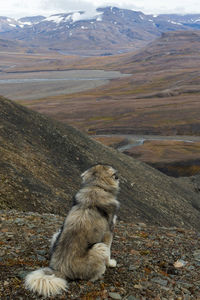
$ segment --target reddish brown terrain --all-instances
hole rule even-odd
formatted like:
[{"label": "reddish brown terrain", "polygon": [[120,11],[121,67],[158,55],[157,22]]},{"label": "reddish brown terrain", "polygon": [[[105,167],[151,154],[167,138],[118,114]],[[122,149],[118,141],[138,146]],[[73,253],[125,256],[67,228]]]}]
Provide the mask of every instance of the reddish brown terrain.
[{"label": "reddish brown terrain", "polygon": [[123,152],[131,156],[149,164],[166,173],[177,177],[180,176],[188,176],[195,175],[200,173],[200,142],[192,143],[194,142],[187,142],[171,141],[167,140],[163,141],[152,141],[145,141],[143,145],[141,146],[134,147]]},{"label": "reddish brown terrain", "polygon": [[[45,70],[72,70],[89,69],[117,70],[131,75],[125,78],[113,79],[106,85],[90,90],[71,94],[52,96],[36,100],[24,100],[19,102],[37,111],[51,116],[59,121],[68,123],[90,134],[143,134],[166,135],[185,135],[198,136],[200,132],[200,71],[200,33],[196,31],[168,32],[138,52],[118,55],[119,56],[85,58],[56,55],[54,60],[52,54],[45,60],[44,56],[30,59],[23,64],[13,65],[11,71],[17,72]],[[198,151],[193,151],[193,161],[197,158]]]},{"label": "reddish brown terrain", "polygon": [[128,73],[133,75],[122,79],[114,80],[105,86],[84,92],[61,96],[44,98],[37,101],[24,101],[20,102],[38,111],[48,114],[61,121],[69,123],[83,130],[93,133],[134,133],[172,135],[179,134],[198,135],[200,126],[199,108],[200,104],[199,100],[200,92],[199,84],[200,80],[199,74],[200,64],[199,53],[200,55],[200,34],[197,32],[177,32],[164,34],[163,37],[154,42],[137,54],[128,54],[110,58],[88,58],[68,65],[68,69],[94,69],[117,70]]},{"label": "reddish brown terrain", "polygon": [[92,137],[97,141],[107,146],[112,147],[132,157],[151,165],[152,166],[167,174],[175,177],[186,176],[191,176],[200,173],[200,137],[194,136],[169,136],[165,137],[159,136],[153,136],[111,135],[105,136],[107,135],[99,136],[97,135]]}]

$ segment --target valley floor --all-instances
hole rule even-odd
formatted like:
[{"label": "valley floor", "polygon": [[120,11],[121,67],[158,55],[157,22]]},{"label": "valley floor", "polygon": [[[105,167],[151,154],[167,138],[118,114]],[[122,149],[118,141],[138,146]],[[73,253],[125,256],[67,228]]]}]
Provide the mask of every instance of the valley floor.
[{"label": "valley floor", "polygon": [[124,77],[128,76],[117,71],[91,70],[70,70],[66,71],[38,71],[22,72],[24,71],[16,72],[0,72],[0,93],[1,95],[14,100],[32,100],[41,98],[46,97],[56,96],[75,93],[84,91],[98,87],[105,84],[109,82],[109,79]]},{"label": "valley floor", "polygon": [[[196,232],[180,228],[152,227],[142,223],[137,224],[118,221],[114,234],[114,238],[112,250],[112,255],[118,262],[116,269],[107,269],[103,279],[94,283],[83,281],[70,281],[67,293],[67,299],[77,299],[81,300],[106,299],[147,300],[153,299],[160,300],[200,300],[200,235]],[[63,221],[63,217],[54,215],[33,213],[25,212],[9,211],[0,211],[2,221],[1,228],[1,258],[0,262],[1,272],[0,297],[2,300],[6,299],[25,300],[38,299],[38,296],[33,295],[24,289],[23,284],[24,278],[28,272],[48,265],[49,240],[54,232],[59,228]],[[55,299],[66,299],[66,295],[64,293]]]}]

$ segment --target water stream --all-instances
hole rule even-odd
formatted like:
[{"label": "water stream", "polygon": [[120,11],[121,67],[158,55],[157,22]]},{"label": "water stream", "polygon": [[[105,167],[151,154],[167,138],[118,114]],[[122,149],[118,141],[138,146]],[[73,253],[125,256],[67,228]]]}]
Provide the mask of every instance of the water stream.
[{"label": "water stream", "polygon": [[200,142],[200,136],[169,136],[141,135],[131,135],[133,134],[126,135],[114,134],[110,134],[108,135],[99,135],[97,136],[112,137],[120,137],[124,138],[127,142],[126,144],[118,147],[117,149],[121,152],[131,149],[133,147],[139,146],[144,144],[145,141],[165,141],[167,140],[172,141],[176,141],[189,143]]}]

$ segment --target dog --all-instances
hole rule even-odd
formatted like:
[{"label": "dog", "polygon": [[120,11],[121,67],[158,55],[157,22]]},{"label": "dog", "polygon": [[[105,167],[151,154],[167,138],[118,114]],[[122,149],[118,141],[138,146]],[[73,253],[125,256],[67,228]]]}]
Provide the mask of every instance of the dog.
[{"label": "dog", "polygon": [[43,268],[32,272],[27,275],[25,279],[25,287],[29,290],[45,297],[54,296],[62,292],[67,290],[67,279],[75,280],[78,279],[94,281],[102,277],[106,269],[106,266],[112,267],[116,267],[116,261],[110,258],[111,252],[111,247],[113,236],[113,229],[116,218],[116,213],[119,207],[119,203],[117,199],[117,195],[119,190],[119,180],[116,169],[108,165],[98,164],[85,171],[81,176],[82,180],[82,186],[74,198],[74,204],[66,217],[63,225],[58,232],[54,234],[51,243],[51,251],[49,267]]}]

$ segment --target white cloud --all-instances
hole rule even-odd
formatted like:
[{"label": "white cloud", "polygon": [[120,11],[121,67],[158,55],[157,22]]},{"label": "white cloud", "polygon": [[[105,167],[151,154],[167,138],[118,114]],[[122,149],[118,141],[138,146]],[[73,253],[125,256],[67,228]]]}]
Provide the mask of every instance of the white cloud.
[{"label": "white cloud", "polygon": [[95,8],[104,6],[116,6],[121,8],[134,9],[132,10],[142,11],[145,13],[152,13],[156,14],[163,13],[200,13],[200,2],[197,0],[167,0],[169,1],[153,0],[111,0],[108,1],[104,0],[0,0],[0,14],[5,16],[14,17],[18,18],[23,16],[38,15],[42,15],[47,16],[58,13],[63,13],[73,11],[78,11],[83,10],[87,11],[87,14],[91,16],[95,13]]}]

